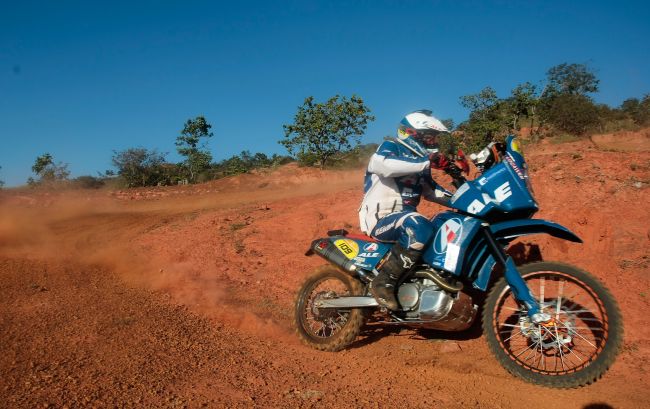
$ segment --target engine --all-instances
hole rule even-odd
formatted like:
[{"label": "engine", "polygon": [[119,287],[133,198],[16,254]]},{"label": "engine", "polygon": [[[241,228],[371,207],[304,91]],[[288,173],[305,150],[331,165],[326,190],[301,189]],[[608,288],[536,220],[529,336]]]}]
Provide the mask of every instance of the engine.
[{"label": "engine", "polygon": [[419,279],[415,281],[403,283],[398,290],[398,299],[405,312],[405,322],[411,322],[428,328],[451,331],[459,331],[468,328],[472,323],[479,307],[472,302],[471,297],[465,293],[460,291],[455,293],[449,292],[441,288],[431,280],[425,279]]}]

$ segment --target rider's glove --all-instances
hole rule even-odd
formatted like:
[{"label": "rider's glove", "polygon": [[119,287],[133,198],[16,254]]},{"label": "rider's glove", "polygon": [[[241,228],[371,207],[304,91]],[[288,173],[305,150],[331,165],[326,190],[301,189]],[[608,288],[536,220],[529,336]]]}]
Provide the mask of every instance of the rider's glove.
[{"label": "rider's glove", "polygon": [[453,163],[450,163],[444,171],[450,176],[451,176],[453,180],[452,183],[454,187],[459,188],[466,180],[462,175],[462,169],[457,166],[457,165]]},{"label": "rider's glove", "polygon": [[450,163],[444,155],[437,152],[430,155],[429,158],[431,165],[432,168],[436,169],[445,170],[450,164]]},{"label": "rider's glove", "polygon": [[445,169],[444,168],[445,173],[446,173],[455,179],[460,179],[462,176],[462,171],[457,165],[453,163],[449,163]]}]

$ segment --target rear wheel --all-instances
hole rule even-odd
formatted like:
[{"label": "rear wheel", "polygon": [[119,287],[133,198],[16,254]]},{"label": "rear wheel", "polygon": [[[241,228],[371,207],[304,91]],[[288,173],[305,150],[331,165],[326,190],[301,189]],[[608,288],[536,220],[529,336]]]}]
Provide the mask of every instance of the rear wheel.
[{"label": "rear wheel", "polygon": [[307,278],[298,292],[295,304],[295,313],[294,318],[297,334],[306,345],[322,351],[338,351],[346,347],[356,339],[365,320],[365,310],[358,308],[337,309],[333,308],[317,308],[313,303],[318,300],[343,296],[364,295],[364,286],[358,281],[331,266],[327,265],[318,268]]},{"label": "rear wheel", "polygon": [[588,273],[568,264],[549,262],[538,262],[517,268],[544,312],[551,315],[551,320],[542,324],[532,324],[525,309],[515,299],[510,288],[503,277],[494,287],[487,298],[483,314],[483,329],[491,350],[501,364],[511,373],[533,383],[556,388],[572,388],[591,383],[600,377],[614,361],[622,344],[623,329],[620,311],[613,297],[601,283]]}]

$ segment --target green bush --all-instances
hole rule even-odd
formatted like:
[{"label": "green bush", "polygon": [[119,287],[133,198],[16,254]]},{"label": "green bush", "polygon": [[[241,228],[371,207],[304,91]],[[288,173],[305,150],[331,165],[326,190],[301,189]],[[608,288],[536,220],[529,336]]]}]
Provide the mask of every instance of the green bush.
[{"label": "green bush", "polygon": [[621,106],[620,111],[633,121],[636,124],[641,126],[645,125],[650,124],[650,94],[646,94],[640,102],[637,98],[631,98],[624,101]]},{"label": "green bush", "polygon": [[150,150],[143,148],[130,148],[122,151],[113,151],[112,163],[118,170],[118,174],[126,183],[127,187],[144,186],[152,186],[170,184],[173,177],[179,173],[178,165],[165,163],[165,154],[161,154],[156,149]]},{"label": "green bush", "polygon": [[80,176],[72,180],[72,186],[76,188],[85,189],[99,189],[105,185],[104,179],[88,175],[83,175],[85,176]]},{"label": "green bush", "polygon": [[292,157],[274,154],[270,157],[263,153],[258,153],[252,154],[248,151],[243,151],[240,155],[236,155],[217,163],[211,165],[211,168],[203,174],[212,176],[205,176],[214,179],[248,172],[254,169],[275,167],[293,161]]},{"label": "green bush", "polygon": [[552,99],[545,108],[544,114],[548,122],[554,126],[558,130],[577,135],[582,135],[599,124],[599,120],[598,109],[589,97],[578,94],[563,94],[552,98]]}]

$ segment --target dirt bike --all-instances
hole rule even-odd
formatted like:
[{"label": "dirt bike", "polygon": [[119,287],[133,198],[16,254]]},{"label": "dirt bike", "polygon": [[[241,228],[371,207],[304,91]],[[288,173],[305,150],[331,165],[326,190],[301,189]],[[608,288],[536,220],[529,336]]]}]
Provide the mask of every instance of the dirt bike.
[{"label": "dirt bike", "polygon": [[297,295],[294,317],[298,335],[308,346],[325,351],[340,351],[355,340],[369,315],[379,310],[383,313],[385,324],[413,326],[448,331],[463,331],[472,326],[482,305],[482,329],[491,351],[501,365],[511,373],[531,383],[557,388],[576,387],[591,383],[600,377],[614,361],[622,344],[623,330],[620,310],[610,292],[592,275],[570,264],[544,261],[517,265],[506,249],[513,240],[522,236],[543,233],[581,244],[581,239],[565,227],[549,221],[531,218],[538,208],[529,179],[526,162],[518,140],[510,135],[503,144],[492,144],[471,158],[481,173],[475,180],[456,179],[457,191],[450,197],[449,205],[453,210],[442,212],[432,218],[435,234],[425,248],[420,262],[412,267],[398,282],[396,293],[401,309],[394,312],[381,307],[367,290],[391,245],[364,235],[354,235],[342,230],[328,232],[328,237],[314,240],[306,254],[318,254],[331,264],[318,268],[302,285]]}]

